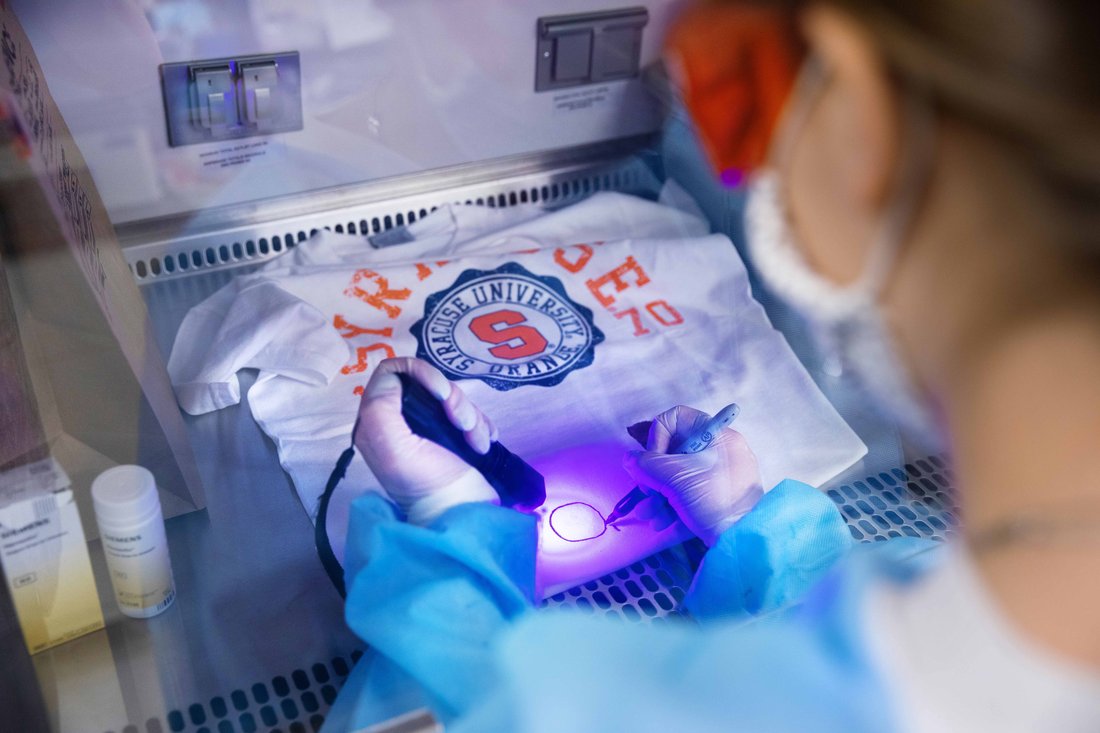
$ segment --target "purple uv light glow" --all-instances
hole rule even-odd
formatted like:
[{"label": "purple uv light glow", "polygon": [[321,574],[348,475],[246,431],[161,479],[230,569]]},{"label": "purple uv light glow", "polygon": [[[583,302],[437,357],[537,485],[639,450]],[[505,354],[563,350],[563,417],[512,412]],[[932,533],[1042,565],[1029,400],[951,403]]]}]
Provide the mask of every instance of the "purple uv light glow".
[{"label": "purple uv light glow", "polygon": [[728,188],[735,188],[739,187],[745,183],[747,177],[742,169],[729,168],[722,171],[720,175],[720,179],[723,185]]},{"label": "purple uv light glow", "polygon": [[654,527],[645,517],[642,506],[599,538],[591,541],[570,541],[562,537],[560,531],[570,538],[580,536],[558,520],[569,516],[564,510],[554,517],[554,526],[550,527],[550,515],[557,508],[573,503],[582,503],[597,509],[573,508],[569,512],[586,512],[591,517],[603,510],[610,511],[636,484],[622,468],[623,454],[633,446],[625,439],[619,442],[608,442],[574,446],[553,453],[531,458],[531,465],[543,475],[546,481],[547,501],[536,513],[540,523],[536,576],[536,591],[543,597],[575,586],[627,566],[634,562],[692,536],[678,521],[665,528]]},{"label": "purple uv light glow", "polygon": [[600,512],[591,505],[585,502],[576,501],[558,506],[550,514],[548,520],[549,527],[558,537],[567,542],[583,542],[593,540],[603,536],[607,530],[607,522]]}]

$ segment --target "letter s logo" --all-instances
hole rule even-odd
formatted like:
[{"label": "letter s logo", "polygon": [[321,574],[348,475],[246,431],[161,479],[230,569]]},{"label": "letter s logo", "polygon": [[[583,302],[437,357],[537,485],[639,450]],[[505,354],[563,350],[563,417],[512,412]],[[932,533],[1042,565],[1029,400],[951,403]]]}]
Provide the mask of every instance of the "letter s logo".
[{"label": "letter s logo", "polygon": [[[542,353],[549,344],[538,330],[531,326],[525,325],[526,319],[521,313],[511,310],[500,310],[473,318],[469,325],[471,332],[483,342],[498,345],[489,349],[489,353],[499,358],[513,360],[532,356]],[[516,345],[509,343],[519,339],[520,344]]]}]

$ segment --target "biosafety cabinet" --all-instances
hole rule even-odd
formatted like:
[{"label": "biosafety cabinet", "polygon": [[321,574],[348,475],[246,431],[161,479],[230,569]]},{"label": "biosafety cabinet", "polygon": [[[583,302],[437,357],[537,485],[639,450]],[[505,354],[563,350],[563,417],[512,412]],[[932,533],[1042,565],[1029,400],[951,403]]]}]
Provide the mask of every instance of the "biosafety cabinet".
[{"label": "biosafety cabinet", "polygon": [[[258,425],[248,402],[257,372],[244,362],[238,403],[195,416],[181,411],[165,365],[187,313],[226,286],[302,249],[327,231],[370,252],[399,252],[439,211],[562,212],[609,191],[690,209],[741,251],[744,191],[724,189],[713,179],[661,61],[663,39],[684,1],[656,0],[619,5],[593,0],[11,0],[0,8],[0,207],[0,329],[0,487],[72,493],[97,592],[103,627],[29,653],[10,597],[34,586],[42,604],[54,593],[43,570],[6,578],[0,612],[5,679],[0,698],[0,730],[135,733],[317,731],[364,646],[344,624],[342,600],[319,559],[313,515],[275,440]],[[943,457],[908,450],[903,435],[868,411],[844,375],[828,367],[784,308],[754,284],[754,293],[826,397],[867,448],[856,461],[820,486],[841,508],[855,538],[870,542],[906,535],[944,538],[952,532],[951,470]],[[142,621],[119,612],[88,494],[93,477],[109,466],[127,463],[145,465],[158,479],[177,596],[166,612]],[[676,542],[590,577],[548,588],[542,607],[570,606],[653,625],[681,615],[678,606],[703,548],[683,533]],[[615,316],[638,332],[676,322],[679,312],[655,299],[634,316]],[[429,714],[396,710],[397,720],[370,730],[436,730]],[[535,401],[542,419],[567,429],[568,408]],[[363,367],[401,348],[365,345]],[[564,255],[570,268],[584,252]],[[660,371],[660,359],[639,368]]]}]

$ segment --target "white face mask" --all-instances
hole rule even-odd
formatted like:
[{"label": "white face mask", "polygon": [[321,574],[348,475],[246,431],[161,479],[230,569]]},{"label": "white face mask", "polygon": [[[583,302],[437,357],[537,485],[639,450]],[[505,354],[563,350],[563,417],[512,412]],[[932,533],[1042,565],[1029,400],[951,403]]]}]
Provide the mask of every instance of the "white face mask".
[{"label": "white face mask", "polygon": [[916,129],[910,131],[910,142],[914,144],[903,171],[896,198],[887,208],[863,275],[852,285],[840,286],[817,274],[804,258],[782,199],[778,176],[773,172],[761,173],[751,186],[746,214],[746,227],[749,253],[764,285],[803,316],[808,324],[811,338],[822,351],[827,363],[853,375],[880,412],[897,423],[902,432],[922,449],[937,452],[945,448],[945,438],[927,400],[921,395],[905,366],[877,302],[909,225],[927,171],[913,170],[918,166],[927,168],[926,147],[931,147],[928,110],[912,110],[909,116]]}]

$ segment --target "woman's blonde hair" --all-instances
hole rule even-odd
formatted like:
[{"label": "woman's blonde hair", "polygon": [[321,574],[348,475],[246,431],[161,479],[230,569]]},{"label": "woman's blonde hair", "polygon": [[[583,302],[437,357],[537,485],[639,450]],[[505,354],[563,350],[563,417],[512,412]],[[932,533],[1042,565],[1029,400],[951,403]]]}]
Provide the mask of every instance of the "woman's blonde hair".
[{"label": "woman's blonde hair", "polygon": [[1058,215],[1060,234],[1078,244],[1085,244],[1091,261],[1100,257],[1100,0],[710,0],[714,2],[747,2],[798,11],[817,3],[842,10],[867,28],[898,83],[916,88],[942,112],[1001,142],[1013,158],[1039,177]]},{"label": "woman's blonde hair", "polygon": [[785,2],[793,7],[819,2],[842,9],[867,27],[889,67],[903,83],[912,84],[933,100],[937,108],[1004,142],[1016,158],[1040,175],[1054,202],[1063,210],[1071,237],[1086,242],[1093,253],[1100,254],[1100,0],[797,0]]}]

